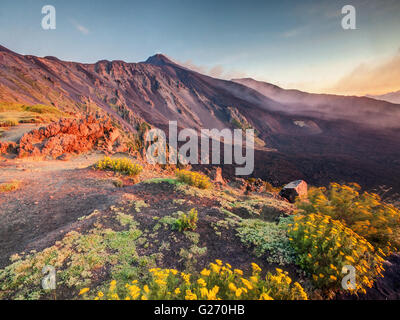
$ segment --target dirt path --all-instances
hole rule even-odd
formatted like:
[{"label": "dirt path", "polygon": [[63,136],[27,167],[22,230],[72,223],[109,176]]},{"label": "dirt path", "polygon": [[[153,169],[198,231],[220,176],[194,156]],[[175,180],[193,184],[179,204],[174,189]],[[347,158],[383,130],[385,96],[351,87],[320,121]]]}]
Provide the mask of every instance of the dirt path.
[{"label": "dirt path", "polygon": [[42,126],[44,126],[44,124],[23,124],[13,127],[8,130],[4,131],[0,136],[0,141],[5,141],[18,142],[19,139],[26,133],[38,128]]},{"label": "dirt path", "polygon": [[67,162],[57,161],[7,160],[0,163],[0,182],[15,180],[22,181],[20,190],[0,194],[0,267],[7,265],[10,254],[35,247],[36,242],[42,242],[46,238],[61,238],[69,229],[70,225],[80,217],[90,214],[96,209],[101,210],[111,205],[122,197],[123,191],[113,185],[111,175],[104,172],[97,172],[88,167],[104,156],[98,152],[74,158]]}]

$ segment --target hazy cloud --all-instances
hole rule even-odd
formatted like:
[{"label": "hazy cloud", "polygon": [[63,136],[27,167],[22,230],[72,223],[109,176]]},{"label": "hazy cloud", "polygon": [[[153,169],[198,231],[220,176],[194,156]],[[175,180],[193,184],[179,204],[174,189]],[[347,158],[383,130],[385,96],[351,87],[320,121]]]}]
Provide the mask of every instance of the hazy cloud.
[{"label": "hazy cloud", "polygon": [[221,65],[217,65],[210,68],[208,68],[204,66],[200,66],[195,64],[190,60],[184,61],[185,62],[177,61],[175,60],[176,63],[184,67],[197,72],[203,74],[216,78],[224,79],[229,80],[233,78],[242,78],[247,76],[248,75],[244,72],[236,70],[229,70],[225,68]]},{"label": "hazy cloud", "polygon": [[90,33],[89,29],[84,26],[80,24],[76,21],[75,20],[71,20],[71,22],[79,32],[85,35],[88,35]]},{"label": "hazy cloud", "polygon": [[383,94],[389,92],[400,90],[400,50],[395,56],[380,62],[368,64],[364,63],[359,65],[348,74],[338,81],[333,87],[327,90],[337,93],[344,94],[364,95],[367,94]]}]

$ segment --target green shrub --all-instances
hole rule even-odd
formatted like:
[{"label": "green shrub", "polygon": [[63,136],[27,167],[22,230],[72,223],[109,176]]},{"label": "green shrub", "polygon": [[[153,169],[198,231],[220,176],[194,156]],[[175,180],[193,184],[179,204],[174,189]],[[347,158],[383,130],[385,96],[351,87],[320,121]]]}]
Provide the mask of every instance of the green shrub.
[{"label": "green shrub", "polygon": [[143,167],[138,164],[133,163],[130,159],[126,158],[111,159],[110,157],[104,157],[104,159],[99,161],[96,165],[96,168],[100,170],[113,170],[111,171],[117,172],[130,176],[135,176],[139,174],[140,174],[143,169]]},{"label": "green shrub", "polygon": [[379,248],[377,253],[368,241],[340,223],[339,221],[331,219],[329,216],[310,214],[306,215],[295,216],[294,224],[290,225],[288,232],[290,241],[298,256],[297,264],[312,275],[313,282],[318,288],[333,289],[341,289],[341,280],[342,268],[346,265],[350,265],[356,268],[356,287],[353,292],[358,292],[365,293],[365,288],[372,287],[374,281],[377,277],[382,276],[383,267],[382,266],[384,253]]},{"label": "green shrub", "polygon": [[197,210],[194,208],[190,210],[188,214],[182,213],[180,213],[179,218],[176,219],[173,224],[172,227],[173,230],[183,231],[190,230],[194,230],[197,228],[198,214]]},{"label": "green shrub", "polygon": [[400,240],[399,236],[400,228],[400,210],[392,205],[384,203],[378,195],[366,192],[359,194],[360,186],[356,184],[342,185],[335,183],[331,183],[328,189],[324,188],[310,188],[308,196],[308,201],[300,201],[296,205],[307,214],[311,213],[328,215],[334,219],[339,221],[367,240],[376,247],[383,249],[385,253],[390,253],[392,244],[392,249],[397,251],[400,247]]},{"label": "green shrub", "polygon": [[289,264],[295,262],[295,253],[290,243],[287,233],[288,223],[292,222],[292,217],[287,218],[281,218],[279,224],[271,222],[267,222],[257,219],[245,219],[240,222],[240,225],[237,229],[238,235],[243,243],[254,248],[254,254],[258,257],[266,256],[266,260],[270,263],[277,263],[281,265]]},{"label": "green shrub", "polygon": [[206,189],[211,187],[211,183],[208,177],[203,174],[197,172],[193,172],[186,170],[181,170],[177,169],[176,174],[178,181],[180,181],[190,185],[193,186],[197,187],[201,189]]}]

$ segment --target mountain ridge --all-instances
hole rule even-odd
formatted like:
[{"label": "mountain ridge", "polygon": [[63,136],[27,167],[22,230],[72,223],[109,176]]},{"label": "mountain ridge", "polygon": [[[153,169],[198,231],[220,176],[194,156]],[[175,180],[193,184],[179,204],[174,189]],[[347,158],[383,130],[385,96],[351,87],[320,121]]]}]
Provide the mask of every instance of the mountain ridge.
[{"label": "mountain ridge", "polygon": [[[254,175],[271,181],[275,184],[282,184],[292,179],[303,178],[314,184],[324,185],[332,181],[356,181],[368,187],[375,187],[382,184],[394,185],[400,191],[400,183],[394,180],[393,172],[400,173],[400,154],[399,105],[367,98],[315,95],[296,91],[295,95],[305,95],[294,101],[293,93],[273,85],[278,95],[271,95],[251,87],[251,85],[213,78],[188,69],[159,54],[148,58],[145,62],[129,63],[118,60],[103,60],[90,64],[63,61],[53,57],[43,58],[15,53],[3,47],[0,51],[0,101],[30,104],[39,103],[53,105],[63,111],[78,115],[93,112],[111,115],[128,131],[135,131],[144,122],[167,130],[169,120],[178,121],[178,127],[218,129],[251,127],[255,129],[259,139],[265,142],[268,150],[256,149],[256,168]],[[308,105],[309,97],[318,97],[312,101]],[[231,170],[228,165],[224,167],[227,172]]]}]

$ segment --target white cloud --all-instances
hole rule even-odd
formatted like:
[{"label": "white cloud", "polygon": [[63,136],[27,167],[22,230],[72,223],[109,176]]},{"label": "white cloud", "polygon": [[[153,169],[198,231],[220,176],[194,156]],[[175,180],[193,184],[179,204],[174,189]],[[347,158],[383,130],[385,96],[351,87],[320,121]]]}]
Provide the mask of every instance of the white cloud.
[{"label": "white cloud", "polygon": [[85,35],[88,35],[90,32],[90,30],[86,27],[80,24],[76,21],[75,20],[71,20],[71,22],[79,32]]}]

